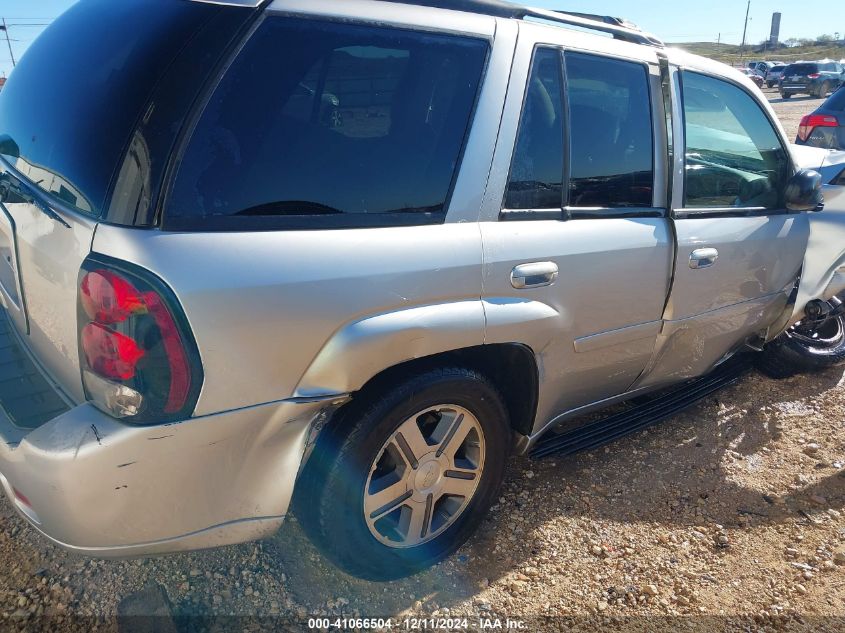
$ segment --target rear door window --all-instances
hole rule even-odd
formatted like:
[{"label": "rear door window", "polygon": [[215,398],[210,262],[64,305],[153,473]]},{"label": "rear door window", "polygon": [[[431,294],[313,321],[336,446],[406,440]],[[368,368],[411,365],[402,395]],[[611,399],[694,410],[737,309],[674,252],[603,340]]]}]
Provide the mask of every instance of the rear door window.
[{"label": "rear door window", "polygon": [[571,172],[569,183],[569,205],[573,207],[651,207],[653,203],[653,133],[647,68],[643,64],[578,53],[566,53],[566,91],[570,116]]},{"label": "rear door window", "polygon": [[167,203],[165,227],[218,228],[253,226],[306,228],[426,223],[442,221],[481,80],[489,44],[482,39],[294,18],[276,17],[267,19],[238,56],[211,97],[191,137]]}]

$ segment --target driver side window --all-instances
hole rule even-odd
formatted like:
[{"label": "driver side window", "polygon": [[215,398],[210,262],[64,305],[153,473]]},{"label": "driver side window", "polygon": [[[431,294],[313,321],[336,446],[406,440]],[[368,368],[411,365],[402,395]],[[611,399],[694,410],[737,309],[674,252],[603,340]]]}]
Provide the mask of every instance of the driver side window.
[{"label": "driver side window", "polygon": [[789,173],[789,158],[775,130],[763,111],[753,98],[739,87],[725,81],[691,72],[683,72],[683,104],[686,142],[684,204],[685,208],[749,208],[784,209],[783,193]]}]

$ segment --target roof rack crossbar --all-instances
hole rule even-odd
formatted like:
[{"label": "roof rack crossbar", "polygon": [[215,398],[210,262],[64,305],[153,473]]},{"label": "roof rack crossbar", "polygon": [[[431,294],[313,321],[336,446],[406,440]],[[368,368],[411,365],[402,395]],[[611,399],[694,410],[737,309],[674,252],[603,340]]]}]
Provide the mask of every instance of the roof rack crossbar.
[{"label": "roof rack crossbar", "polygon": [[663,47],[664,43],[657,38],[634,27],[619,18],[572,12],[551,10],[523,6],[502,0],[382,0],[384,1],[462,11],[506,18],[519,19],[532,18],[549,22],[567,25],[606,33],[619,40],[656,47]]}]

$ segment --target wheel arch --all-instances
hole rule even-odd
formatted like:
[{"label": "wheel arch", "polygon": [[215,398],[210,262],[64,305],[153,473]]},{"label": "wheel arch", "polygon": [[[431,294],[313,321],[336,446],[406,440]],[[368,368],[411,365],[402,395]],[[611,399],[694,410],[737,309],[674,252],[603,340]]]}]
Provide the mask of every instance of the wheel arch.
[{"label": "wheel arch", "polygon": [[462,348],[402,362],[378,373],[361,388],[361,393],[389,388],[410,376],[436,367],[459,366],[476,371],[492,381],[503,397],[509,416],[511,428],[520,435],[529,436],[533,427],[539,393],[539,377],[536,356],[528,346],[520,343],[497,343]]},{"label": "wheel arch", "polygon": [[364,396],[389,389],[417,374],[441,367],[456,366],[474,370],[491,380],[503,397],[508,414],[510,426],[515,435],[513,442],[518,446],[531,434],[536,414],[539,395],[539,370],[536,357],[532,349],[521,343],[497,343],[466,347],[408,360],[383,369],[352,393],[347,402],[334,411],[331,416],[310,438],[309,444],[313,445],[326,427],[331,427],[333,423],[343,419],[343,413]]}]

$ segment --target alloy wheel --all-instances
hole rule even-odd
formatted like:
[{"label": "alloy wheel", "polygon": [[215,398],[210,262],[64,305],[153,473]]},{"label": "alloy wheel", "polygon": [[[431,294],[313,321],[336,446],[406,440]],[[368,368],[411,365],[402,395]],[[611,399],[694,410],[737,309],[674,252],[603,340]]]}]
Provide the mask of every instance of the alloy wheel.
[{"label": "alloy wheel", "polygon": [[801,322],[798,322],[787,331],[787,336],[799,342],[808,347],[819,349],[828,349],[837,347],[845,338],[845,329],[842,316],[828,319],[819,324],[805,325]]},{"label": "alloy wheel", "polygon": [[371,466],[364,490],[363,508],[365,521],[372,535],[383,544],[396,548],[414,547],[432,540],[454,524],[470,503],[478,487],[484,467],[485,443],[483,430],[477,418],[467,409],[453,404],[441,404],[421,411],[404,420],[383,445]]}]

